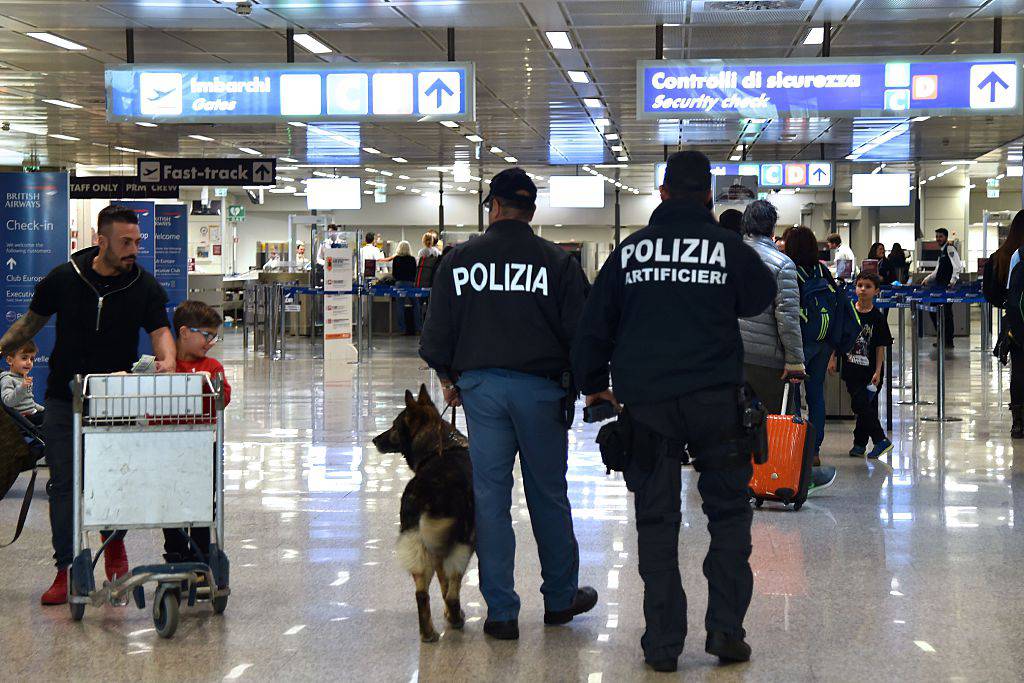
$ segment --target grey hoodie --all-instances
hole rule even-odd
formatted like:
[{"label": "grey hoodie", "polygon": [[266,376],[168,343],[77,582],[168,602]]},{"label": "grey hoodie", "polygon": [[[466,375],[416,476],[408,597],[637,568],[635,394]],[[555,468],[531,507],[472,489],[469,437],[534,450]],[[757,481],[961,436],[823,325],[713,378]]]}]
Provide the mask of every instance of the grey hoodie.
[{"label": "grey hoodie", "polygon": [[41,411],[45,408],[34,401],[33,391],[32,387],[22,387],[23,378],[9,370],[0,374],[0,399],[7,406],[23,414]]}]

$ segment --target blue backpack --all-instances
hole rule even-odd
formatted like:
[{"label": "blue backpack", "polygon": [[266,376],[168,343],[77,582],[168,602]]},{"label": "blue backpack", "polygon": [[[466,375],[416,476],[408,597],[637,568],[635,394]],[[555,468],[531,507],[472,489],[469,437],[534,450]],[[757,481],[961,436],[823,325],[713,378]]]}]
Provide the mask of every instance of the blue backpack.
[{"label": "blue backpack", "polygon": [[819,264],[813,272],[809,273],[802,268],[798,268],[798,278],[800,289],[800,314],[802,335],[806,356],[824,343],[842,354],[847,353],[852,349],[861,329],[860,320],[852,301],[848,297],[845,286],[835,285],[826,276],[823,266]]}]

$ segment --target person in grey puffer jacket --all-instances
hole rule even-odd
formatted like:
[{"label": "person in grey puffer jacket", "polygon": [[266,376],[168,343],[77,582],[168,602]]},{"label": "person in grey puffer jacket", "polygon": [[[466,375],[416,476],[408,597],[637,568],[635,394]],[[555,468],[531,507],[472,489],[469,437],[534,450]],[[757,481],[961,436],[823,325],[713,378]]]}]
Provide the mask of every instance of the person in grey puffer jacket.
[{"label": "person in grey puffer jacket", "polygon": [[775,277],[778,290],[774,304],[759,315],[739,321],[744,350],[744,369],[746,378],[771,413],[776,413],[781,405],[785,380],[799,382],[805,375],[802,334],[800,324],[800,294],[796,266],[788,256],[778,250],[773,240],[778,216],[775,207],[767,201],[759,200],[750,203],[743,214],[742,225],[746,243],[753,248]]},{"label": "person in grey puffer jacket", "polygon": [[[784,414],[790,412],[782,404],[785,381],[797,385],[806,378],[800,317],[800,292],[796,266],[789,256],[778,250],[773,239],[778,217],[775,207],[767,201],[760,200],[749,203],[743,215],[742,226],[746,243],[751,246],[776,278],[777,292],[774,304],[757,316],[738,320],[744,348],[744,374],[755,393],[764,403],[769,413],[776,413],[781,407]],[[833,485],[837,476],[836,467],[816,464],[812,469],[809,496]]]},{"label": "person in grey puffer jacket", "polygon": [[8,407],[27,417],[35,424],[41,423],[44,407],[34,401],[33,382],[28,376],[34,365],[37,348],[34,342],[29,342],[12,354],[5,357],[11,369],[0,373],[0,400]]}]

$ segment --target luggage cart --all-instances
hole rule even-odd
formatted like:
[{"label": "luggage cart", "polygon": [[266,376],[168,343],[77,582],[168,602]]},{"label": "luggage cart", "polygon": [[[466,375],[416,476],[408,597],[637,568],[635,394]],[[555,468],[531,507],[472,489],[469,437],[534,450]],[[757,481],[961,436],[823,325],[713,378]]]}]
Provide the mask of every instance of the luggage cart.
[{"label": "luggage cart", "polygon": [[[73,536],[74,556],[69,583],[69,604],[73,620],[82,620],[86,605],[128,605],[129,595],[140,610],[146,607],[144,584],[156,583],[152,609],[154,624],[160,637],[171,638],[177,629],[181,600],[193,607],[197,601],[209,601],[217,615],[225,611],[229,594],[229,561],[223,550],[224,535],[223,474],[224,403],[219,377],[212,382],[203,373],[102,375],[76,376],[73,388],[73,492]],[[126,576],[95,586],[94,569],[106,546],[117,534],[110,535],[94,556],[88,544],[89,534],[108,530],[208,527],[212,530],[208,557],[192,541],[192,549],[203,561],[143,565],[132,568]]]}]

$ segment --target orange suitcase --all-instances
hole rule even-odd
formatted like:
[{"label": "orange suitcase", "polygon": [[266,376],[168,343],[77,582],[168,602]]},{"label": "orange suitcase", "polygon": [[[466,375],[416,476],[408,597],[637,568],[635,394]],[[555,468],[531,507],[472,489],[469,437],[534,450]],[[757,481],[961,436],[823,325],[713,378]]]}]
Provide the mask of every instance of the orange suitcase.
[{"label": "orange suitcase", "polygon": [[807,497],[813,464],[815,436],[812,425],[800,416],[799,401],[794,415],[786,414],[789,403],[790,386],[787,382],[780,415],[767,415],[768,449],[768,460],[763,464],[754,464],[752,477],[749,485],[750,494],[759,509],[766,499],[781,502],[788,506],[792,504],[794,510],[800,510]]}]

